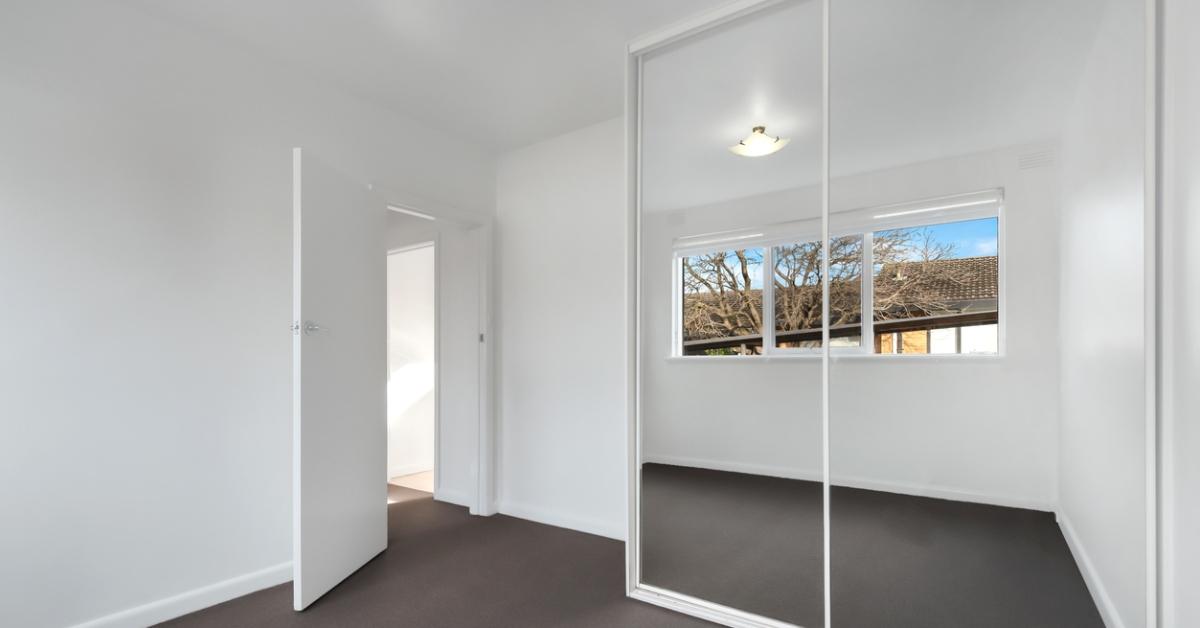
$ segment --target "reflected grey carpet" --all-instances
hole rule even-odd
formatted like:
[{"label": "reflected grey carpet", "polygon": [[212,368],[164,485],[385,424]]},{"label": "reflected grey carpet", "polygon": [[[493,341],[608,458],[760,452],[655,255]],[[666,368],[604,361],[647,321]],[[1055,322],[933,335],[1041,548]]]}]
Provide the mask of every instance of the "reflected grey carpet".
[{"label": "reflected grey carpet", "polygon": [[399,501],[389,506],[389,548],[303,612],[291,611],[292,591],[290,583],[257,592],[163,624],[180,627],[411,627],[415,628],[532,627],[687,627],[712,625],[624,597],[624,544],[613,540],[500,515],[486,518],[469,516],[465,508],[433,501],[429,494],[389,484],[389,499]]},{"label": "reflected grey carpet", "polygon": [[[831,488],[832,617],[836,628],[1105,628],[1052,513],[838,487]],[[644,582],[812,628],[823,625],[821,487],[819,483],[656,464],[643,465]]]}]

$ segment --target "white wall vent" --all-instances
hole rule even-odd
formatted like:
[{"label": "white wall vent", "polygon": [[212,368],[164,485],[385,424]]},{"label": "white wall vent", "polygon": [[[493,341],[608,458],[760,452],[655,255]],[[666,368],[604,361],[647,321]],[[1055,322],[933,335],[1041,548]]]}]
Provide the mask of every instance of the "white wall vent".
[{"label": "white wall vent", "polygon": [[1018,156],[1018,162],[1019,169],[1025,170],[1050,166],[1053,162],[1053,152],[1048,149],[1025,153]]}]

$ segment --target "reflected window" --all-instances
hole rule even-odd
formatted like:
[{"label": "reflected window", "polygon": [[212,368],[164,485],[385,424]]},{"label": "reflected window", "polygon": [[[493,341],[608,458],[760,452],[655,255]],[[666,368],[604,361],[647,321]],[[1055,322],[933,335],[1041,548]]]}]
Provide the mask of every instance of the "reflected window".
[{"label": "reflected window", "polygon": [[684,355],[753,355],[762,353],[763,303],[763,249],[724,250],[681,258],[682,300],[682,339]]},{"label": "reflected window", "polygon": [[[996,355],[999,351],[999,205],[981,209],[978,202],[964,203],[965,211],[948,213],[939,206],[941,220],[922,216],[926,209],[878,213],[873,209],[840,215],[839,233],[829,243],[829,347],[838,353],[934,355],[965,354]],[[812,238],[812,221],[766,227],[749,237],[763,248],[726,248],[694,254],[679,254],[675,258],[679,281],[676,302],[677,356],[741,356],[812,353],[822,347],[822,251],[818,240]],[[906,217],[909,212],[916,218],[908,227]]]},{"label": "reflected window", "polygon": [[[772,251],[775,322],[775,346],[779,348],[820,348],[822,341],[822,314],[821,251],[818,241],[773,247]],[[859,236],[846,236],[833,239],[830,251],[830,347],[857,347],[861,344],[863,238]]]},{"label": "reflected window", "polygon": [[998,222],[995,217],[909,228],[873,232],[873,313],[876,353],[923,354],[996,354],[998,349],[998,313],[999,291]]}]

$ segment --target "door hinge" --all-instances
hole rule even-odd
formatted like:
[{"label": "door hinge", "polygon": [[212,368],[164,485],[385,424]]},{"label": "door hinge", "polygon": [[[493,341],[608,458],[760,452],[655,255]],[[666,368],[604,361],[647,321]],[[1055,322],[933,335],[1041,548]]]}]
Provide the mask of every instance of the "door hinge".
[{"label": "door hinge", "polygon": [[290,328],[294,336],[295,335],[299,335],[301,327],[299,321],[292,321]]}]

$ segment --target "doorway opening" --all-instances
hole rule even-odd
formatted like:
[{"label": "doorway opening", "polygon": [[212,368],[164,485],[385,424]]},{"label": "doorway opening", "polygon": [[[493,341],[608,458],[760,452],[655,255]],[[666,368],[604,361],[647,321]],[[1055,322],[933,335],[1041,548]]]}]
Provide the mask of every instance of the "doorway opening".
[{"label": "doorway opening", "polygon": [[[384,231],[388,257],[388,433],[398,438],[389,440],[389,452],[433,445],[432,455],[412,457],[432,465],[432,472],[400,462],[404,455],[388,454],[389,502],[398,494],[431,499],[466,507],[471,514],[488,515],[496,513],[492,481],[491,364],[489,317],[492,225],[488,219],[447,208],[417,210],[408,205],[389,203]],[[408,445],[393,447],[390,441],[402,438],[404,427],[414,424],[399,415],[403,412],[424,412],[421,425],[430,426],[428,416],[433,415],[432,437],[408,435]],[[416,328],[426,335],[419,338],[409,337]],[[407,322],[391,312],[406,312]],[[413,325],[413,315],[418,312],[421,323]]]},{"label": "doorway opening", "polygon": [[425,242],[388,252],[387,261],[387,434],[388,502],[393,503],[430,495],[434,492],[437,450],[436,439],[438,421],[437,380],[436,246],[434,242]]}]

